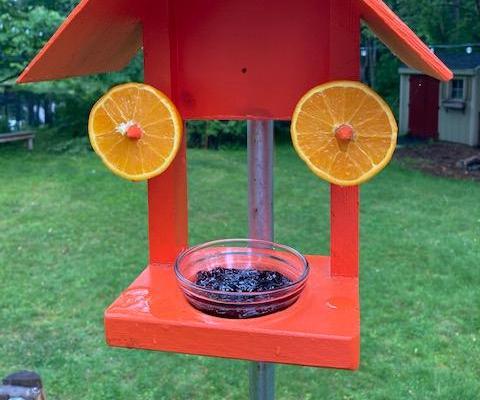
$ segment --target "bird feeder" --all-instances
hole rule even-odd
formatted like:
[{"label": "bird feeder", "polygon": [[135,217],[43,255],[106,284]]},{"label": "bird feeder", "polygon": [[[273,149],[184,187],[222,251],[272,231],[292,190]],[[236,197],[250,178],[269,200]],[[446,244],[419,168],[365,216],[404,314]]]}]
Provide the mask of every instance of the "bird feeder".
[{"label": "bird feeder", "polygon": [[[256,121],[275,120],[290,120],[296,103],[307,90],[319,84],[337,79],[358,80],[360,68],[360,21],[364,21],[383,42],[406,64],[440,80],[449,80],[452,74],[406,25],[380,0],[267,0],[263,1],[205,0],[82,0],[19,78],[19,82],[31,82],[113,71],[123,68],[143,46],[145,82],[168,95],[176,105],[183,119],[231,119]],[[220,318],[205,314],[190,306],[182,295],[174,275],[173,265],[178,254],[188,246],[187,177],[185,140],[175,159],[163,174],[148,180],[148,231],[149,265],[105,312],[106,342],[112,346],[322,367],[356,369],[359,364],[360,318],[358,270],[359,266],[359,186],[343,187],[331,184],[330,229],[331,243],[329,255],[306,255],[311,271],[304,291],[297,302],[283,311],[258,318],[241,320]]]}]

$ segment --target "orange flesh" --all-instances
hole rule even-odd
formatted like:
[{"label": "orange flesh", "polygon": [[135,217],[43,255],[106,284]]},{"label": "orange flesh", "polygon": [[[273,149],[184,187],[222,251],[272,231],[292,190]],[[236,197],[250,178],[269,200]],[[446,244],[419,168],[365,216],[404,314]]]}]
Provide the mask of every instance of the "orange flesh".
[{"label": "orange flesh", "polygon": [[162,173],[172,162],[180,145],[183,125],[180,117],[173,103],[162,93],[147,85],[133,83],[118,86],[114,88],[100,99],[92,109],[89,121],[89,135],[93,148],[102,159],[108,168],[118,175],[131,180],[145,180]]},{"label": "orange flesh", "polygon": [[317,175],[329,182],[344,186],[356,185],[366,181],[383,169],[392,156],[396,144],[397,128],[393,115],[385,102],[368,87],[358,82],[339,81],[325,84],[311,90],[301,99],[296,108],[292,119],[291,130],[293,143],[300,156]]}]

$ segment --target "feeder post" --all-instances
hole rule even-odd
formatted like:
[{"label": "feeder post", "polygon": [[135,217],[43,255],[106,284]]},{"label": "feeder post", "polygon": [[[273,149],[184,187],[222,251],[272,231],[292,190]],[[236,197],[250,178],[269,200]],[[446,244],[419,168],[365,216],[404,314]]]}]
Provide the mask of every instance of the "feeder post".
[{"label": "feeder post", "polygon": [[[253,239],[260,239],[273,241],[273,153],[274,147],[273,120],[248,120],[247,125],[248,171],[248,205],[249,227],[249,237]],[[250,367],[249,377],[250,381],[250,400],[273,400],[275,395],[275,374],[274,363],[253,362]]]}]

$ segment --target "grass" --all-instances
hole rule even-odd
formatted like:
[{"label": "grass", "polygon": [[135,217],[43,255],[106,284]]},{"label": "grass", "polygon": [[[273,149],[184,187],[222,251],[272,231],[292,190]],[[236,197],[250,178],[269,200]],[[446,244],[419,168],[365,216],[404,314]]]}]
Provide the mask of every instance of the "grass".
[{"label": "grass", "polygon": [[[26,152],[19,144],[0,147],[0,311],[0,376],[21,368],[35,369],[42,375],[49,399],[156,399],[248,399],[248,362],[109,348],[103,342],[102,312],[146,265],[147,251],[145,185],[126,182],[110,174],[92,153],[51,154],[45,151]],[[282,400],[315,399],[478,399],[480,391],[480,185],[466,181],[455,181],[423,175],[394,163],[370,183],[362,186],[361,247],[362,360],[360,370],[355,372],[286,366],[277,367],[277,398]],[[245,152],[189,150],[190,231],[192,244],[222,237],[244,236],[247,229]],[[289,146],[277,147],[275,193],[276,240],[293,246],[306,253],[326,253],[328,249],[328,186],[308,171]]]}]

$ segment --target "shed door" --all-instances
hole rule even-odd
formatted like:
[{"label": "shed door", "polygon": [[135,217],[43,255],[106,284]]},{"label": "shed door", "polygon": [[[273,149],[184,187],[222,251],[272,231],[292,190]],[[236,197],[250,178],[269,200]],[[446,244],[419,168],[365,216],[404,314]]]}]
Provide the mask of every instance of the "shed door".
[{"label": "shed door", "polygon": [[410,75],[410,82],[409,107],[409,131],[411,135],[421,138],[438,138],[438,123],[439,81],[426,75]]}]

